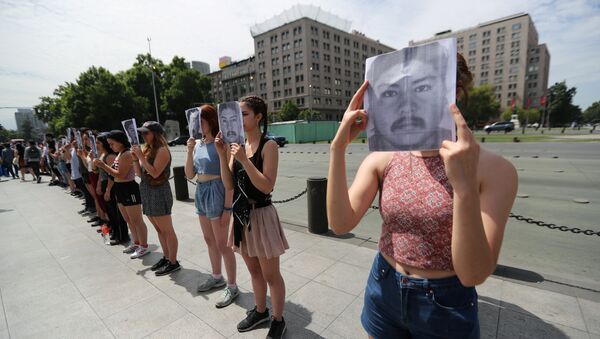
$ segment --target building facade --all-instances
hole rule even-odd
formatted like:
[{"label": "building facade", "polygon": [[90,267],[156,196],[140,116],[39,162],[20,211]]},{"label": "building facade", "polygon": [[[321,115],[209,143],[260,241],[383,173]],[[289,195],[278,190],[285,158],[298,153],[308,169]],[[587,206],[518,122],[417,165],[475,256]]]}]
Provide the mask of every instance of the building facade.
[{"label": "building facade", "polygon": [[541,99],[546,93],[548,86],[550,55],[546,44],[540,44],[538,40],[538,33],[529,14],[521,13],[514,15],[483,23],[473,27],[453,32],[450,30],[438,33],[434,37],[419,41],[412,41],[408,44],[412,46],[450,37],[455,37],[457,41],[457,51],[464,56],[474,77],[474,86],[488,84],[492,87],[503,110],[514,103],[519,106],[532,107],[540,107]]},{"label": "building facade", "polygon": [[211,81],[211,96],[216,103],[219,103],[238,100],[241,97],[252,94],[256,94],[255,56],[246,59],[228,64],[218,71],[209,74]]},{"label": "building facade", "polygon": [[322,120],[340,120],[352,96],[364,80],[365,61],[368,57],[392,51],[394,49],[355,31],[349,31],[350,22],[311,5],[297,5],[287,11],[251,28],[255,48],[257,85],[256,93],[266,100],[270,111],[277,112],[286,101],[292,101],[301,109],[310,109],[320,112]]},{"label": "building facade", "polygon": [[208,75],[210,72],[210,66],[208,63],[200,61],[192,61],[189,63],[190,67],[190,68],[194,69],[201,73],[203,75]]},{"label": "building facade", "polygon": [[33,109],[29,108],[18,108],[15,114],[15,119],[18,133],[23,133],[23,123],[27,120],[31,121],[32,129],[32,134],[39,137],[42,134],[46,132],[47,128],[46,124],[37,118],[34,113]]}]

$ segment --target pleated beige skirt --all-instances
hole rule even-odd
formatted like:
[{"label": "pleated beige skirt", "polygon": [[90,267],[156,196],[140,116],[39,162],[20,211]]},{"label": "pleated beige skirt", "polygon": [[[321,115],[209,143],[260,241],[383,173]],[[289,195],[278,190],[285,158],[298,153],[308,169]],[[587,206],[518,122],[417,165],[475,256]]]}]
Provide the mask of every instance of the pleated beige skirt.
[{"label": "pleated beige skirt", "polygon": [[239,249],[234,245],[233,228],[231,227],[229,231],[228,244],[235,251],[253,257],[264,258],[271,259],[282,255],[289,246],[282,227],[276,210],[273,204],[269,206],[250,210],[250,228],[245,227]]}]

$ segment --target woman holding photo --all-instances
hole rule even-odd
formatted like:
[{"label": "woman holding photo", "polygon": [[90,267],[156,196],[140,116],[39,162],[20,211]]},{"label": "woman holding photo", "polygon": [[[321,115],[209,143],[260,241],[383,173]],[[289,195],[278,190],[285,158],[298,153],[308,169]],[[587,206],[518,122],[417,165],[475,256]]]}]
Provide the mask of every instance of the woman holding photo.
[{"label": "woman holding photo", "polygon": [[[115,197],[114,182],[114,177],[105,170],[99,167],[95,166],[99,174],[99,179],[97,189],[98,195],[104,200],[108,217],[108,225],[110,229],[110,240],[109,245],[112,246],[129,242],[129,236],[126,222],[119,211]],[[108,133],[100,133],[96,139],[96,148],[99,155],[98,159],[108,166],[111,166],[117,154],[111,149],[107,139]]]},{"label": "woman holding photo", "polygon": [[[190,132],[201,127],[203,140],[195,140],[192,133],[187,142],[187,156],[185,166],[186,177],[191,180],[195,177],[197,183],[196,187],[195,200],[196,209],[211,263],[212,274],[198,285],[197,292],[204,292],[227,285],[220,298],[216,303],[217,308],[225,307],[232,303],[239,294],[236,282],[236,261],[234,253],[227,243],[227,238],[232,208],[232,190],[226,190],[221,179],[220,161],[217,152],[214,141],[219,129],[216,109],[210,105],[203,105],[201,109],[200,122],[191,115],[190,124],[199,123],[199,127],[190,126]],[[222,277],[222,260],[227,274],[227,281]]]},{"label": "woman holding photo", "polygon": [[[368,210],[378,193],[380,198],[379,208],[383,221],[378,253],[374,261],[365,292],[361,319],[363,327],[371,338],[410,338],[414,337],[457,338],[479,338],[479,328],[476,286],[482,283],[495,270],[507,219],[517,191],[517,174],[512,164],[503,158],[479,147],[456,105],[452,104],[450,109],[458,130],[456,141],[445,140],[438,151],[373,152],[366,157],[357,172],[352,185],[348,190],[344,155],[347,146],[367,125],[368,113],[361,109],[364,93],[369,85],[366,81],[352,99],[331,146],[327,202],[328,220],[335,234],[345,234],[354,229]],[[472,79],[464,58],[458,54],[457,65],[457,96],[466,95]]]},{"label": "woman holding photo", "polygon": [[[246,138],[244,145],[233,143],[228,147],[222,142],[221,131],[215,141],[220,160],[220,166],[224,185],[227,190],[234,190],[234,220],[229,242],[242,256],[250,273],[256,306],[247,313],[247,317],[239,323],[237,327],[239,332],[249,331],[262,323],[271,321],[268,338],[281,338],[286,330],[283,314],[285,299],[285,284],[280,271],[280,257],[289,247],[276,210],[271,201],[271,196],[276,182],[278,166],[278,145],[272,140],[266,139],[267,125],[267,106],[261,98],[256,96],[249,96],[242,99],[239,104],[243,118],[243,126]],[[267,286],[270,290],[273,312],[271,318],[266,306]],[[236,135],[241,131],[233,131]]]},{"label": "woman holding photo", "polygon": [[142,200],[143,212],[148,218],[156,229],[164,256],[150,268],[157,276],[162,276],[180,270],[181,266],[177,260],[178,240],[174,230],[171,215],[173,200],[171,188],[168,181],[170,174],[171,156],[162,126],[156,121],[147,121],[138,129],[142,134],[144,141],[143,149],[138,144],[132,147],[134,155],[134,166],[137,175],[141,177],[140,189]]},{"label": "woman holding photo", "polygon": [[120,212],[129,226],[133,239],[133,243],[123,250],[124,253],[131,254],[132,259],[139,258],[149,253],[147,241],[147,228],[143,219],[139,186],[135,180],[134,158],[129,149],[131,146],[125,133],[119,130],[112,130],[106,138],[111,148],[117,155],[110,166],[98,159],[94,159],[94,165],[104,170],[110,175],[114,177],[114,183],[113,188]]}]

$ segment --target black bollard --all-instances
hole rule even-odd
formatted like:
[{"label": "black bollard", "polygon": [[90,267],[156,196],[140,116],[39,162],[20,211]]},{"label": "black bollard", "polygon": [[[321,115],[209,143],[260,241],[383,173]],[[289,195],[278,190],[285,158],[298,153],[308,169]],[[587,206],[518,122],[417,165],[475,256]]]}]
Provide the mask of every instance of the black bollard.
[{"label": "black bollard", "polygon": [[309,232],[316,234],[323,234],[328,232],[328,224],[326,208],[326,201],[327,179],[322,177],[311,177],[307,179],[307,193],[308,215],[308,224]]},{"label": "black bollard", "polygon": [[175,192],[176,199],[181,201],[185,201],[189,199],[189,196],[187,182],[185,175],[184,166],[179,166],[177,167],[173,167],[174,180]]},{"label": "black bollard", "polygon": [[485,137],[481,137],[481,143],[485,143]]}]

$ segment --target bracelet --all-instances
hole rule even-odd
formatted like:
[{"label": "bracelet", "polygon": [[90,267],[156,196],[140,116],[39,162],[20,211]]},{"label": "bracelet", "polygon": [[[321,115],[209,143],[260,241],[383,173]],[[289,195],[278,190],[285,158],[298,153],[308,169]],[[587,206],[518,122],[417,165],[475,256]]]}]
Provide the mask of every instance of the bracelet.
[{"label": "bracelet", "polygon": [[225,211],[229,211],[229,212],[233,211],[233,208],[231,207],[224,207],[223,210]]}]

